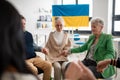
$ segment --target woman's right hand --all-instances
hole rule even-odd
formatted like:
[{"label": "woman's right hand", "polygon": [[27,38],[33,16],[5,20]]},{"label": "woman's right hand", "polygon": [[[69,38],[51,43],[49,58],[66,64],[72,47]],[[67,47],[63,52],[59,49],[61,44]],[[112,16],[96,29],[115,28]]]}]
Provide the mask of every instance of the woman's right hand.
[{"label": "woman's right hand", "polygon": [[58,57],[63,56],[67,56],[68,54],[68,50],[64,50],[58,55],[56,56]]}]

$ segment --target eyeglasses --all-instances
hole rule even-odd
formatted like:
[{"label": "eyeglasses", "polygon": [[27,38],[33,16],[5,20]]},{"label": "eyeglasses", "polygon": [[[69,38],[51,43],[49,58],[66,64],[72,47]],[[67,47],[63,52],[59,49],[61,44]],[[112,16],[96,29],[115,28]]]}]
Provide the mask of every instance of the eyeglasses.
[{"label": "eyeglasses", "polygon": [[61,26],[60,27],[64,26],[62,24],[60,25],[56,25],[57,27]]}]

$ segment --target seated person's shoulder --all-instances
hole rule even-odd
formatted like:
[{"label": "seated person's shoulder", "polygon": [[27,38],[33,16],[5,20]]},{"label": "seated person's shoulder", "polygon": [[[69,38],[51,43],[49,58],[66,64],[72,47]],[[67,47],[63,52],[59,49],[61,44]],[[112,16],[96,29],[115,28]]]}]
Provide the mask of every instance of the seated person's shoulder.
[{"label": "seated person's shoulder", "polygon": [[49,35],[53,35],[55,32],[54,30],[52,33],[51,31]]},{"label": "seated person's shoulder", "polygon": [[31,33],[27,31],[24,32],[26,36],[32,36],[32,33]]},{"label": "seated person's shoulder", "polygon": [[110,34],[105,34],[103,35],[107,38],[112,38],[114,37]]},{"label": "seated person's shoulder", "polygon": [[66,32],[63,33],[68,36],[68,33]]},{"label": "seated person's shoulder", "polygon": [[89,37],[89,39],[92,39],[96,36],[92,34],[91,34]]},{"label": "seated person's shoulder", "polygon": [[25,31],[25,33],[32,34],[28,31]]}]

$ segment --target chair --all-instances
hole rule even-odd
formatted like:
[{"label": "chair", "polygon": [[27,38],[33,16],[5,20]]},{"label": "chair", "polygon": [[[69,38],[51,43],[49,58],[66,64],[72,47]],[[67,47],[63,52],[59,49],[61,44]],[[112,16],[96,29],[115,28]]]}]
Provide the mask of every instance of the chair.
[{"label": "chair", "polygon": [[81,45],[83,45],[85,42],[80,41],[80,36],[79,38],[80,34],[74,34],[74,39],[73,37],[74,43],[74,44]]}]

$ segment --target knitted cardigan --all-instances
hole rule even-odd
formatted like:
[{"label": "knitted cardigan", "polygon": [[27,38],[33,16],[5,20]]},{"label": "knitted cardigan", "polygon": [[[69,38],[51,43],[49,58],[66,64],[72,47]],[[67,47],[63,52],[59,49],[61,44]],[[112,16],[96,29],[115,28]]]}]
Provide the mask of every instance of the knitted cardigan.
[{"label": "knitted cardigan", "polygon": [[64,33],[64,37],[61,45],[58,45],[55,40],[53,35],[54,33],[55,32],[51,32],[49,36],[48,40],[45,47],[49,49],[49,53],[46,57],[46,59],[53,63],[57,61],[68,61],[67,57],[66,56],[62,56],[62,55],[58,57],[57,56],[63,51],[61,50],[66,50],[70,49],[71,45],[71,42],[69,38],[68,39],[68,35],[65,31]]}]

